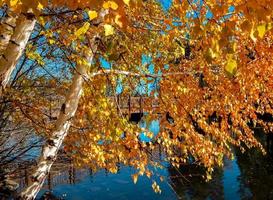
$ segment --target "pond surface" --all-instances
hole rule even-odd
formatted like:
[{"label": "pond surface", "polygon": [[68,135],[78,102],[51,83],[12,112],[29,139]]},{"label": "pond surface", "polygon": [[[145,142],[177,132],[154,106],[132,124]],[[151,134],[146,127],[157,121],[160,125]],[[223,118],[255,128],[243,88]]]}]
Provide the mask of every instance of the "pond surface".
[{"label": "pond surface", "polygon": [[[230,199],[234,200],[239,199],[273,199],[273,162],[271,158],[265,157],[261,158],[259,153],[248,152],[243,156],[238,152],[235,160],[225,160],[225,165],[224,169],[219,169],[215,171],[212,181],[206,183],[199,177],[188,177],[187,180],[183,178],[172,178],[177,172],[173,169],[169,167],[158,172],[164,176],[170,177],[165,181],[159,183],[162,190],[161,194],[154,193],[151,186],[153,181],[145,177],[139,177],[138,181],[135,185],[132,181],[131,176],[135,171],[128,167],[122,167],[117,174],[109,174],[103,170],[94,174],[86,169],[80,172],[74,171],[74,180],[69,183],[59,183],[49,190],[46,182],[44,189],[41,190],[37,199],[43,199],[46,193],[49,199],[63,199],[84,200],[88,199],[97,200],[110,200],[114,199],[125,200],[129,199],[132,200],[150,200],[154,199],[163,200],[188,199]],[[77,178],[77,174],[83,174],[81,178]],[[257,159],[259,157],[262,159]]]},{"label": "pond surface", "polygon": [[[223,169],[216,169],[214,173],[213,178],[210,182],[206,182],[199,176],[181,178],[181,172],[174,169],[166,164],[166,168],[157,172],[168,178],[162,182],[158,181],[162,191],[161,195],[154,193],[152,187],[152,181],[146,177],[139,177],[136,184],[133,183],[131,176],[135,171],[131,168],[127,167],[121,167],[117,174],[110,174],[103,170],[94,174],[86,169],[80,170],[74,169],[68,173],[64,174],[61,173],[54,184],[46,182],[43,188],[38,195],[38,199],[45,199],[45,195],[49,199],[85,200],[89,199],[96,200],[110,200],[114,199],[125,200],[151,200],[155,199],[162,200],[191,199],[229,199],[233,200],[242,199],[273,199],[273,161],[271,156],[264,156],[257,150],[250,150],[243,154],[239,151],[235,151],[235,160],[229,160],[225,159],[225,164]],[[148,128],[156,134],[159,130],[157,122],[153,122]],[[62,179],[67,179],[61,183]]]},{"label": "pond surface", "polygon": [[[136,171],[131,167],[120,166],[117,174],[111,174],[104,170],[99,171],[95,173],[88,169],[75,169],[68,159],[66,162],[58,161],[54,164],[48,177],[42,189],[38,194],[37,199],[56,199],[79,200],[110,200],[114,199],[123,200],[177,200],[183,199],[210,200],[220,200],[224,199],[228,200],[263,199],[273,199],[273,158],[269,156],[263,156],[261,152],[255,148],[242,154],[240,151],[234,150],[235,160],[224,159],[224,169],[215,169],[212,180],[206,183],[202,177],[202,170],[196,166],[190,165],[181,167],[179,170],[172,167],[167,163],[161,163],[166,167],[157,171],[158,176],[150,178],[140,176],[136,184],[134,184],[131,177]],[[27,185],[30,177],[30,169],[27,167],[21,170],[18,176],[19,186],[18,192]],[[148,124],[142,121],[139,125],[147,128],[156,135],[159,131],[159,121],[153,121]],[[152,186],[153,180],[156,180],[162,190],[162,194],[157,194],[153,191]],[[257,132],[259,138],[264,145],[265,143],[264,133]],[[149,143],[150,139],[141,134],[140,139]],[[159,158],[163,157],[160,150],[154,152]],[[40,155],[37,149],[30,153],[34,155]],[[159,179],[159,176],[166,177],[162,183]],[[3,199],[0,193],[0,199]]]}]

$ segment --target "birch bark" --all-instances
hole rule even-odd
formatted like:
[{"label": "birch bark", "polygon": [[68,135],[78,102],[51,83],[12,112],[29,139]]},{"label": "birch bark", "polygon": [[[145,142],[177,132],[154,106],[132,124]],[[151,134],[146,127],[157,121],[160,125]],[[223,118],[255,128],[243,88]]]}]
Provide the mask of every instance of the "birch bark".
[{"label": "birch bark", "polygon": [[[51,138],[48,139],[46,143],[43,147],[41,155],[38,162],[37,168],[34,173],[28,186],[20,195],[20,199],[24,199],[29,200],[35,198],[42,186],[51,167],[55,160],[57,156],[58,151],[61,147],[62,143],[68,132],[69,128],[71,124],[71,120],[75,114],[81,95],[83,82],[86,75],[87,77],[87,71],[88,65],[77,65],[75,74],[73,77],[71,86],[69,91],[67,95],[58,118],[56,122],[55,129],[52,134]],[[94,44],[92,49],[94,50],[88,54],[87,59],[90,64],[93,59],[93,53],[95,48],[96,50],[96,45]]]},{"label": "birch bark", "polygon": [[1,59],[2,55],[6,49],[7,46],[14,31],[14,29],[16,26],[16,17],[10,16],[5,16],[0,22],[0,53],[0,57]]},{"label": "birch bark", "polygon": [[[75,74],[73,77],[71,86],[61,110],[51,137],[43,147],[41,155],[39,159],[37,167],[33,174],[32,178],[29,184],[22,192],[19,197],[19,199],[30,200],[35,199],[43,184],[50,170],[52,165],[56,159],[58,151],[60,149],[64,139],[68,133],[71,124],[71,120],[74,116],[78,106],[78,103],[80,99],[83,86],[83,82],[86,78],[96,76],[96,74],[92,75],[88,75],[87,72],[88,66],[92,63],[94,56],[94,52],[96,52],[97,48],[96,40],[98,36],[94,36],[92,40],[89,43],[91,50],[85,56],[88,62],[76,66]],[[101,23],[106,15],[108,14],[108,10],[101,10],[98,21],[96,22]]]},{"label": "birch bark", "polygon": [[5,50],[1,57],[0,58],[0,97],[2,94],[2,92],[5,88],[10,78],[12,72],[15,68],[25,48],[31,34],[34,28],[36,21],[34,15],[33,15],[29,13],[25,15],[23,15],[23,14],[18,17],[16,25],[13,34],[9,40]]}]

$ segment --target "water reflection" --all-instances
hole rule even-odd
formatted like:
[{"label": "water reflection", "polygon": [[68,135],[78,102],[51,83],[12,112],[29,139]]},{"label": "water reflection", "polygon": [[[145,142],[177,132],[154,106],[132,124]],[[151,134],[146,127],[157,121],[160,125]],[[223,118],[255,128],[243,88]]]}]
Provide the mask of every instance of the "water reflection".
[{"label": "water reflection", "polygon": [[224,159],[224,163],[223,178],[224,196],[225,199],[230,199],[235,200],[240,199],[240,184],[238,180],[239,180],[240,174],[240,168],[239,170],[237,159],[231,160]]},{"label": "water reflection", "polygon": [[[131,174],[135,172],[132,168],[126,167],[122,167],[118,174],[108,174],[103,170],[93,175],[85,176],[81,181],[74,184],[63,184],[57,185],[52,189],[51,193],[55,198],[64,199],[75,199],[79,200],[84,199],[95,199],[99,200],[103,199],[107,200],[118,199],[124,200],[129,199],[139,200],[146,199],[150,199],[169,200],[176,199],[176,195],[170,188],[166,181],[161,184],[163,193],[160,195],[154,193],[151,186],[152,182],[151,180],[145,177],[139,177],[137,184],[132,183]],[[43,196],[48,190],[44,188],[39,194],[37,198],[43,199]],[[164,175],[167,175],[167,170],[163,170],[159,172]]]},{"label": "water reflection", "polygon": [[[250,150],[244,154],[237,152],[238,165],[240,170],[240,174],[241,174],[239,182],[240,182],[241,195],[241,199],[273,199],[273,161],[272,157],[268,156],[263,156],[261,152],[256,150]],[[246,187],[249,190],[245,190]]]},{"label": "water reflection", "polygon": [[[209,199],[213,200],[230,199],[234,200],[239,199],[273,199],[273,188],[271,184],[273,183],[273,159],[268,156],[263,156],[260,151],[256,150],[250,150],[243,154],[235,150],[235,160],[224,160],[224,169],[215,169],[211,182],[207,182],[201,177],[204,170],[197,166],[191,165],[181,167],[179,170],[166,164],[166,168],[157,171],[158,174],[168,178],[163,182],[159,183],[163,194],[155,194],[152,189],[152,181],[146,177],[139,177],[137,184],[134,184],[131,178],[131,174],[135,173],[134,169],[127,167],[121,167],[117,174],[109,174],[106,170],[102,170],[94,174],[90,169],[76,169],[70,164],[65,164],[55,163],[48,178],[38,196],[38,199],[62,199],[75,200],[88,199],[109,200],[116,199],[127,200],[125,199],[136,200],[140,199],[151,200],[155,199],[162,200],[189,199]],[[145,127],[156,134],[159,132],[159,121],[153,121],[149,124],[142,122],[141,126]],[[23,184],[27,184],[28,176],[26,172],[21,185],[22,189]],[[148,140],[144,135],[140,138],[145,141]]]},{"label": "water reflection", "polygon": [[[158,171],[158,174],[168,177],[168,179],[160,184],[162,190],[162,194],[155,194],[151,188],[152,181],[145,177],[139,177],[137,184],[132,183],[131,174],[135,173],[134,169],[127,167],[122,167],[117,174],[110,174],[103,170],[100,171],[94,174],[89,170],[85,169],[80,170],[74,169],[67,172],[63,172],[59,175],[52,177],[51,182],[52,186],[49,186],[49,178],[46,182],[44,187],[40,192],[38,198],[43,199],[101,199],[105,200],[116,199],[130,199],[134,200],[143,199],[148,200],[157,199],[161,200],[178,199],[210,199],[214,200],[223,199],[251,199],[257,191],[253,191],[249,184],[246,184],[246,178],[251,178],[246,174],[241,173],[241,166],[246,167],[241,164],[240,158],[238,156],[238,163],[235,159],[234,161],[226,160],[224,169],[216,169],[213,178],[210,182],[206,182],[202,177],[202,170],[200,167],[191,165],[182,167],[178,170],[175,168],[168,166],[165,169]],[[258,199],[268,199],[257,194]],[[268,186],[268,190],[270,187],[270,182],[267,182]],[[261,185],[260,190],[265,186]],[[262,178],[257,177],[262,182]],[[47,193],[50,191],[50,195]]]},{"label": "water reflection", "polygon": [[223,171],[219,169],[216,169],[213,178],[210,182],[206,182],[202,177],[202,173],[204,170],[197,166],[190,165],[186,166],[180,168],[179,170],[171,166],[169,169],[170,174],[169,175],[171,184],[177,195],[178,199],[194,199],[198,200],[205,199],[213,199],[218,200],[224,199],[224,188],[222,183]]},{"label": "water reflection", "polygon": [[[136,185],[131,181],[131,174],[134,173],[134,169],[127,167],[121,167],[120,171],[116,174],[111,174],[107,173],[103,170],[95,174],[87,170],[74,170],[72,177],[74,180],[64,183],[54,185],[51,191],[54,198],[63,199],[103,199],[107,200],[114,199],[129,199],[134,200],[143,199],[147,200],[152,199],[166,200],[171,199],[210,199],[214,200],[223,199],[273,199],[273,188],[271,184],[273,183],[273,162],[271,158],[262,156],[260,152],[256,150],[252,150],[244,154],[236,151],[235,160],[225,160],[225,167],[222,169],[215,169],[213,179],[209,182],[205,182],[202,178],[202,170],[200,167],[191,165],[182,167],[178,170],[169,166],[157,172],[160,174],[169,178],[160,184],[162,191],[161,195],[154,193],[151,186],[152,181],[145,177],[140,177]],[[45,187],[39,194],[39,198],[43,199],[42,197],[45,192],[49,191],[49,187]]]}]

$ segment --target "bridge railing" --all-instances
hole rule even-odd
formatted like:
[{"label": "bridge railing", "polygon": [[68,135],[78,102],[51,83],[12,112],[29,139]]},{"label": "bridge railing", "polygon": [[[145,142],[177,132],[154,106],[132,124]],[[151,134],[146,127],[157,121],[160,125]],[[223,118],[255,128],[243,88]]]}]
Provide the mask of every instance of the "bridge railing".
[{"label": "bridge railing", "polygon": [[145,96],[122,96],[118,95],[116,98],[112,96],[107,98],[110,98],[111,101],[116,102],[117,102],[119,107],[122,111],[123,112],[128,114],[135,113],[141,113],[146,112],[150,110],[154,110],[154,109],[159,107],[159,102],[157,98]]}]

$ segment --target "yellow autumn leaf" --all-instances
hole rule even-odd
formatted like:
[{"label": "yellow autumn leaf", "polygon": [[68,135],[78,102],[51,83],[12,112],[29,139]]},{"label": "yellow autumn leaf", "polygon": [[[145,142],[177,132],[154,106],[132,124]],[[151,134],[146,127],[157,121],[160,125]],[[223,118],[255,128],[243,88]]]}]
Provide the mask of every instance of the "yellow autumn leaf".
[{"label": "yellow autumn leaf", "polygon": [[42,10],[44,7],[39,1],[37,7],[38,10]]},{"label": "yellow autumn leaf", "polygon": [[115,22],[118,26],[122,27],[123,25],[121,21],[120,20],[121,16],[119,14],[115,16]]},{"label": "yellow autumn leaf", "polygon": [[147,132],[146,134],[148,138],[153,138],[153,133],[151,132]]},{"label": "yellow autumn leaf", "polygon": [[18,3],[18,0],[11,0],[10,2],[10,6],[13,7]]},{"label": "yellow autumn leaf", "polygon": [[237,47],[237,43],[235,41],[232,45],[232,51],[235,52],[236,52]]},{"label": "yellow autumn leaf", "polygon": [[181,52],[184,57],[185,55],[185,48],[181,47],[179,48],[181,48]]},{"label": "yellow autumn leaf", "polygon": [[209,47],[207,54],[208,52],[208,56],[213,59],[217,57],[217,53],[210,48]]},{"label": "yellow autumn leaf", "polygon": [[255,43],[257,39],[256,39],[254,35],[255,31],[254,25],[253,24],[250,32],[250,37]]},{"label": "yellow autumn leaf", "polygon": [[212,43],[215,54],[216,57],[217,55],[217,54],[220,50],[219,41],[218,40],[214,38],[213,40],[212,38]]},{"label": "yellow autumn leaf", "polygon": [[228,55],[227,64],[226,62],[225,70],[230,74],[234,75],[236,71],[237,67],[237,62],[233,57],[232,55]]},{"label": "yellow autumn leaf", "polygon": [[271,30],[273,27],[273,23],[268,23],[267,26],[267,30]]},{"label": "yellow autumn leaf", "polygon": [[158,184],[154,181],[152,185],[153,190],[157,193],[161,193],[161,190]]},{"label": "yellow autumn leaf", "polygon": [[124,3],[129,6],[130,0],[123,0]]},{"label": "yellow autumn leaf", "polygon": [[41,55],[35,51],[36,52],[30,51],[32,52],[26,52],[26,56],[30,59],[35,61],[40,65],[44,65],[44,63],[43,59]]},{"label": "yellow autumn leaf", "polygon": [[108,1],[103,3],[103,8],[107,9],[112,8],[110,9],[116,10],[118,8],[118,4],[116,2],[112,1]]},{"label": "yellow autumn leaf", "polygon": [[266,30],[266,24],[262,24],[262,25],[257,26],[258,36],[261,38],[263,38],[265,34]]},{"label": "yellow autumn leaf", "polygon": [[208,181],[212,179],[212,178],[211,174],[207,173],[206,177],[206,181]]},{"label": "yellow autumn leaf", "polygon": [[46,23],[43,17],[39,17],[38,19],[41,25],[44,26],[45,26]]},{"label": "yellow autumn leaf", "polygon": [[51,45],[55,43],[55,40],[51,39],[49,39],[49,44],[51,44]]},{"label": "yellow autumn leaf", "polygon": [[98,15],[96,11],[88,11],[88,15],[90,20],[92,20],[98,17]]},{"label": "yellow autumn leaf", "polygon": [[114,33],[114,27],[112,25],[106,24],[104,25],[105,35],[106,36],[113,35]]},{"label": "yellow autumn leaf", "polygon": [[85,22],[84,25],[75,32],[75,35],[78,37],[84,34],[88,31],[90,24],[87,22]]}]

